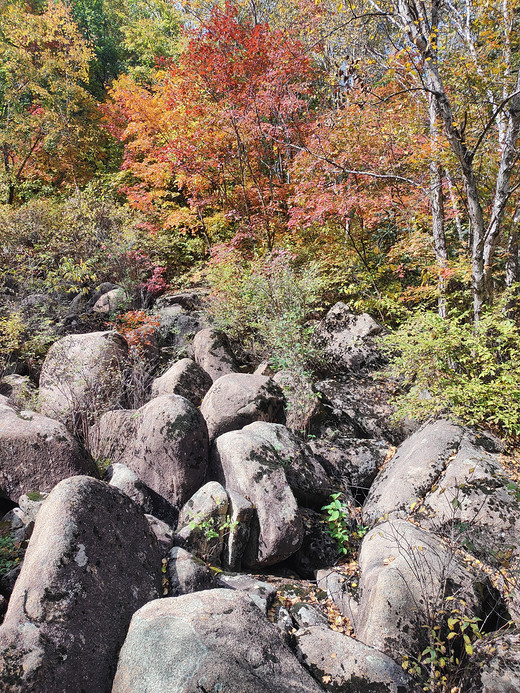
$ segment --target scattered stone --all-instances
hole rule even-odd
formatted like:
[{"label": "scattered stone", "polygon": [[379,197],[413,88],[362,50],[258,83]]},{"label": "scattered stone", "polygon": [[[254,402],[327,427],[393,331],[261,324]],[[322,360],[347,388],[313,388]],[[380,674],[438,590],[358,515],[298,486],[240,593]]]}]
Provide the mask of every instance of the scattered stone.
[{"label": "scattered stone", "polygon": [[185,358],[177,362],[172,366],[161,376],[153,381],[151,389],[152,398],[164,394],[176,394],[186,398],[196,406],[200,405],[202,400],[212,385],[212,379],[202,368],[191,359]]},{"label": "scattered stone", "polygon": [[277,628],[269,622],[248,596],[238,590],[218,589],[154,601],[141,609],[134,615],[125,643],[121,651],[112,693],[136,693],[141,690],[150,693],[165,693],[172,690],[173,681],[175,693],[195,693],[203,689],[223,693],[295,693],[317,693],[323,690],[301,666],[285,644]]},{"label": "scattered stone", "polygon": [[247,594],[260,610],[267,615],[268,610],[275,598],[277,590],[277,586],[260,580],[253,576],[245,574],[238,574],[232,575],[221,573],[218,577],[219,587],[227,588],[241,591]]},{"label": "scattered stone", "polygon": [[210,376],[214,382],[222,376],[237,372],[238,367],[230,346],[229,341],[224,332],[210,328],[206,328],[198,332],[195,336],[193,343],[194,359]]},{"label": "scattered stone", "polygon": [[157,299],[155,306],[160,309],[173,306],[179,306],[184,310],[189,312],[199,310],[203,305],[203,297],[209,292],[204,288],[198,288],[174,294],[165,294]]},{"label": "scattered stone", "polygon": [[208,426],[210,441],[229,431],[238,430],[255,421],[263,421],[284,423],[284,399],[281,390],[269,377],[234,373],[220,377],[212,386],[202,401],[200,410]]},{"label": "scattered stone", "polygon": [[220,436],[214,443],[211,455],[211,474],[227,489],[236,491],[251,501],[257,512],[257,517],[253,523],[248,548],[243,558],[244,565],[248,567],[268,566],[285,559],[298,550],[303,540],[303,526],[296,501],[287,481],[284,468],[271,445],[254,437],[250,433],[242,431],[233,431]]},{"label": "scattered stone", "polygon": [[306,666],[316,679],[321,682],[326,691],[337,693],[416,693],[421,689],[417,688],[408,674],[394,661],[384,654],[350,637],[321,626],[311,626],[299,630],[295,635],[300,661]]},{"label": "scattered stone", "polygon": [[161,561],[156,540],[139,508],[120,491],[90,477],[78,476],[63,481],[54,488],[39,512],[20,575],[14,589],[4,623],[0,628],[0,688],[7,693],[43,692],[62,693],[81,690],[90,693],[110,690],[118,652],[123,642],[132,614],[146,602],[159,596],[161,589]]},{"label": "scattered stone", "polygon": [[63,424],[34,412],[25,411],[17,412],[11,406],[0,405],[0,494],[16,502],[23,493],[39,491],[49,491],[62,479],[79,474],[83,474],[97,476],[97,470],[93,462],[89,459]]}]

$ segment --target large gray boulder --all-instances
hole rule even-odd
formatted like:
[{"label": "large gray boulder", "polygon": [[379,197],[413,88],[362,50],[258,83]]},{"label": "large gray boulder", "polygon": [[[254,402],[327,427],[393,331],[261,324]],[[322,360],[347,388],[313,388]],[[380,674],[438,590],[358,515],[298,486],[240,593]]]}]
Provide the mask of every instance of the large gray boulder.
[{"label": "large gray boulder", "polygon": [[212,385],[212,379],[202,368],[191,359],[184,358],[174,364],[162,375],[153,381],[151,389],[151,394],[153,398],[163,394],[176,394],[184,397],[190,401],[196,406],[199,406],[203,398]]},{"label": "large gray boulder", "polygon": [[28,492],[49,491],[62,479],[79,474],[97,476],[97,468],[85,454],[63,424],[34,412],[26,411],[18,412],[9,406],[0,404],[0,496],[9,498],[16,503],[21,495]]},{"label": "large gray boulder", "polygon": [[20,575],[15,586],[4,623],[0,628],[0,689],[6,693],[68,693],[75,691],[98,693],[109,691],[115,670],[117,654],[123,642],[132,614],[143,605],[161,594],[161,559],[157,542],[144,516],[133,502],[121,492],[89,477],[77,476],[63,481],[55,487],[39,512]]},{"label": "large gray boulder", "polygon": [[377,476],[370,489],[363,508],[363,523],[372,526],[380,519],[395,514],[402,516],[408,515],[413,507],[429,492],[432,486],[446,466],[449,458],[458,448],[464,433],[464,429],[445,420],[440,420],[426,425],[407,439],[397,450],[394,456]]},{"label": "large gray boulder", "polygon": [[125,465],[135,472],[141,481],[177,508],[183,505],[204,482],[207,468],[208,456],[208,437],[206,425],[199,411],[186,399],[177,395],[162,395],[152,400],[136,411],[123,411],[107,412],[100,420],[95,433],[96,440],[95,453],[97,457]]},{"label": "large gray boulder", "polygon": [[208,426],[208,432],[211,440],[229,431],[238,430],[255,421],[264,421],[280,423],[284,423],[285,418],[283,409],[284,405],[283,393],[273,380],[265,376],[234,373],[220,377],[212,386],[204,398],[200,409]]},{"label": "large gray boulder", "polygon": [[270,444],[275,451],[285,469],[287,480],[298,502],[306,507],[316,507],[320,509],[332,493],[337,490],[308,446],[298,437],[283,425],[261,421],[257,421],[242,428],[243,432],[251,435],[259,441]]},{"label": "large gray boulder", "polygon": [[373,339],[382,333],[384,328],[366,313],[359,315],[354,314],[346,304],[338,302],[329,311],[314,332],[313,339],[315,346],[322,350],[324,356],[333,372],[341,372],[345,370],[357,371],[362,368],[371,368],[380,364],[381,358]]},{"label": "large gray boulder", "polygon": [[173,547],[169,553],[167,560],[166,573],[169,587],[168,592],[169,596],[177,596],[216,588],[219,586],[217,577],[213,571],[200,559],[196,557],[181,547]]},{"label": "large gray boulder", "polygon": [[248,596],[238,591],[219,589],[159,600],[146,605],[134,615],[125,643],[121,651],[112,693],[198,693],[203,690],[224,693],[318,693],[323,690],[302,667],[284,643],[278,630],[265,617]]},{"label": "large gray boulder", "polygon": [[504,560],[520,554],[520,487],[509,479],[500,461],[499,455],[488,452],[474,442],[472,435],[468,432],[464,437],[455,455],[449,460],[444,474],[424,500],[423,506],[417,516],[422,525],[442,534],[447,534],[462,546],[486,562],[501,566]]},{"label": "large gray boulder", "polygon": [[119,407],[124,398],[124,392],[122,372],[127,354],[127,346],[125,340],[114,331],[69,335],[62,338],[49,349],[43,365],[40,378],[39,401],[41,413],[69,425],[77,423],[78,417],[90,421],[102,412]]},{"label": "large gray boulder", "polygon": [[289,486],[283,464],[270,444],[246,431],[233,431],[220,436],[213,445],[211,455],[210,472],[226,489],[237,492],[251,501],[257,512],[257,522],[253,522],[248,548],[243,558],[244,565],[250,567],[268,566],[285,559],[298,550],[303,540],[303,526],[295,497]]},{"label": "large gray boulder", "polygon": [[299,659],[327,691],[335,693],[405,693],[414,693],[419,691],[408,674],[393,660],[384,654],[352,638],[322,626],[310,626],[297,631],[295,635]]},{"label": "large gray boulder", "polygon": [[[458,557],[455,548],[449,546],[434,535],[405,520],[397,519],[380,524],[368,533],[363,540],[359,556],[360,579],[359,583],[360,599],[355,620],[356,635],[359,640],[395,658],[400,658],[403,653],[416,657],[427,646],[427,631],[434,625],[440,625],[448,617],[450,608],[458,609],[470,618],[483,616],[481,598],[486,592],[487,579],[482,575],[471,572]],[[449,596],[455,598],[451,603],[444,600]]]},{"label": "large gray boulder", "polygon": [[224,332],[210,328],[206,328],[198,332],[195,336],[193,343],[194,359],[210,376],[214,382],[220,377],[237,371],[238,367],[233,354],[227,337]]}]

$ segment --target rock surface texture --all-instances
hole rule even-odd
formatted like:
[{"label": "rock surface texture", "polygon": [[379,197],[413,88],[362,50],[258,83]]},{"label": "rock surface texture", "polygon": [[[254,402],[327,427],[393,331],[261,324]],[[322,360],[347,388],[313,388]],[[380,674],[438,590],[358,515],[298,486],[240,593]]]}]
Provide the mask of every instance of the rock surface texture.
[{"label": "rock surface texture", "polygon": [[176,507],[182,506],[201,485],[205,479],[208,457],[208,437],[206,425],[199,411],[186,399],[177,395],[162,395],[152,400],[136,411],[123,411],[107,412],[101,419],[97,427],[95,437],[98,441],[95,448],[96,456],[125,465],[133,470],[140,480]]},{"label": "rock surface texture", "polygon": [[208,432],[211,440],[229,431],[238,430],[255,421],[264,421],[280,423],[285,422],[283,393],[273,380],[265,376],[242,374],[234,373],[220,377],[213,385],[203,399],[200,410],[208,426]]},{"label": "rock surface texture", "polygon": [[15,586],[4,623],[0,628],[0,690],[6,693],[70,693],[76,691],[99,693],[110,691],[117,656],[133,613],[147,602],[158,597],[161,589],[161,566],[159,548],[145,518],[134,503],[121,492],[91,478],[77,475],[58,484],[46,500],[39,513],[20,575]]},{"label": "rock surface texture", "polygon": [[9,406],[0,404],[0,495],[16,502],[21,495],[28,492],[49,491],[62,479],[80,474],[97,476],[97,469],[85,454],[63,424],[37,413],[28,411],[18,412]]},{"label": "rock surface texture", "polygon": [[322,689],[300,664],[284,643],[279,632],[265,617],[251,599],[241,592],[220,589],[151,602],[134,615],[125,643],[121,651],[112,693],[199,693],[204,690],[225,693],[319,693]]}]

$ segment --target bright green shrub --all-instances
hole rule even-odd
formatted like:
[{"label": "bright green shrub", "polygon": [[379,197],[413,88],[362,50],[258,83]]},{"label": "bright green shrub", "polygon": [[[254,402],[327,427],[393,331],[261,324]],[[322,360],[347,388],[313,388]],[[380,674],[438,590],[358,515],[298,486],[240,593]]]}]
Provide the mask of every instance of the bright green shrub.
[{"label": "bright green shrub", "polygon": [[382,340],[382,346],[390,358],[390,364],[385,374],[398,379],[404,392],[396,400],[398,417],[410,416],[419,420],[445,412],[459,417],[469,425],[479,424],[497,427],[510,435],[520,436],[520,329],[517,323],[505,316],[501,306],[497,306],[484,315],[476,327],[466,314],[456,315],[443,319],[433,311],[420,312]]}]

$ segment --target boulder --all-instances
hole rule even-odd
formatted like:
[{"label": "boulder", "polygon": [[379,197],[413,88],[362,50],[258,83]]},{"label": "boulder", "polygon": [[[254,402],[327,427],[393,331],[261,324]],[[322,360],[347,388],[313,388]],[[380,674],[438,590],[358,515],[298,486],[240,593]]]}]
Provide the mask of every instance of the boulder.
[{"label": "boulder", "polygon": [[382,360],[373,338],[383,333],[384,328],[368,314],[355,315],[345,303],[338,302],[329,311],[325,317],[318,325],[313,335],[313,342],[316,347],[321,350],[332,372],[355,371],[362,369],[378,367]]},{"label": "boulder", "polygon": [[357,593],[358,582],[358,578],[352,575],[344,573],[339,568],[327,568],[316,571],[316,581],[318,588],[327,592],[328,597],[333,601],[342,615],[349,619],[352,624],[356,622],[356,618],[359,605],[354,595]]},{"label": "boulder", "polygon": [[225,538],[224,549],[222,556],[223,565],[226,570],[235,571],[241,571],[242,557],[245,551],[249,541],[251,525],[255,516],[255,510],[251,502],[235,491],[229,489],[228,493],[229,503],[229,511],[230,530]]},{"label": "boulder", "polygon": [[299,629],[295,635],[299,659],[318,681],[322,682],[324,689],[336,693],[410,693],[416,693],[420,690],[401,666],[384,654],[350,637],[321,626],[312,626]]},{"label": "boulder", "polygon": [[161,554],[163,558],[169,553],[173,546],[174,542],[174,533],[172,527],[165,522],[149,514],[144,514],[152,531],[157,539]]},{"label": "boulder", "polygon": [[125,643],[121,651],[112,693],[197,693],[202,690],[224,693],[295,693],[317,693],[323,690],[302,667],[283,641],[278,629],[268,621],[251,599],[242,592],[224,589],[218,589],[159,600],[146,605],[134,615]]},{"label": "boulder", "polygon": [[204,562],[181,547],[173,547],[169,553],[166,568],[166,575],[168,579],[169,588],[168,592],[169,596],[177,596],[216,588],[219,586],[217,576]]},{"label": "boulder", "polygon": [[136,411],[120,411],[108,412],[99,420],[94,437],[98,440],[95,450],[96,457],[127,465],[142,482],[177,508],[183,505],[204,482],[207,468],[208,454],[208,438],[206,425],[199,411],[187,400],[177,395],[162,395],[152,400]]},{"label": "boulder", "polygon": [[206,328],[198,332],[195,336],[193,343],[194,360],[208,373],[214,382],[222,376],[236,372],[238,368],[227,337],[224,332],[210,328]]},{"label": "boulder", "polygon": [[288,484],[283,464],[270,444],[244,431],[233,431],[220,436],[214,443],[211,454],[210,472],[226,489],[237,492],[249,499],[256,509],[257,515],[251,529],[250,540],[246,554],[243,558],[244,565],[250,567],[268,566],[285,559],[299,549],[303,539],[303,526],[295,497]]},{"label": "boulder", "polygon": [[124,494],[100,481],[81,475],[60,482],[50,494],[39,513],[20,574],[14,589],[4,623],[0,628],[0,689],[6,693],[44,692],[57,693],[109,691],[115,670],[117,654],[123,642],[132,614],[144,604],[161,594],[161,560],[157,542],[145,518],[136,505]]},{"label": "boulder", "polygon": [[25,411],[19,412],[8,406],[0,405],[0,495],[16,502],[22,494],[39,491],[50,491],[60,480],[79,474],[97,476],[97,469],[68,431],[63,424],[34,412]]},{"label": "boulder", "polygon": [[0,382],[0,395],[8,396],[9,404],[18,409],[29,410],[34,409],[37,401],[37,390],[29,377],[15,374],[4,376]]},{"label": "boulder", "polygon": [[156,308],[161,309],[173,306],[179,306],[186,311],[196,311],[203,307],[203,300],[209,290],[199,287],[194,289],[174,294],[165,294],[158,298],[155,304]]},{"label": "boulder", "polygon": [[212,386],[202,401],[200,410],[208,426],[208,432],[211,440],[229,431],[238,430],[255,421],[263,421],[284,423],[284,400],[282,392],[272,379],[262,376],[234,373],[220,377]]},{"label": "boulder", "polygon": [[338,545],[328,532],[328,526],[322,515],[308,508],[301,508],[300,513],[304,527],[304,536],[300,549],[290,557],[290,564],[302,578],[313,580],[315,571],[326,566],[331,566],[335,564],[339,557]]},{"label": "boulder", "polygon": [[342,489],[349,489],[358,501],[363,503],[370,488],[390,451],[390,446],[386,441],[351,438],[336,436],[329,439],[311,439],[308,444],[318,462],[324,469],[329,477],[333,479]]},{"label": "boulder", "polygon": [[323,415],[320,399],[314,390],[309,379],[294,371],[282,370],[273,375],[273,380],[280,385],[288,403],[286,414],[286,425],[290,430],[302,432],[310,432],[314,430],[314,422]]},{"label": "boulder", "polygon": [[329,629],[329,622],[327,617],[317,608],[304,602],[297,602],[291,606],[290,613],[292,618],[299,628],[307,628],[311,626],[320,626],[326,629]]},{"label": "boulder", "polygon": [[242,430],[262,442],[264,441],[272,446],[284,467],[287,480],[298,502],[307,507],[314,507],[320,509],[334,491],[338,490],[332,483],[322,467],[316,459],[309,446],[283,425],[261,421],[257,421],[246,426]]},{"label": "boulder", "polygon": [[180,539],[185,547],[209,563],[219,566],[225,538],[230,529],[226,525],[229,501],[226,491],[216,480],[205,484],[188,500],[179,513],[177,541]]},{"label": "boulder", "polygon": [[470,683],[477,683],[479,691],[483,693],[517,693],[520,689],[520,635],[518,632],[502,633],[490,636],[474,644],[474,655],[471,659]]},{"label": "boulder", "polygon": [[144,513],[151,515],[168,524],[173,526],[177,524],[178,514],[178,510],[164,498],[150,488],[140,480],[136,473],[126,466],[120,463],[116,463],[109,466],[106,470],[103,478],[112,486],[121,490],[140,506]]},{"label": "boulder", "polygon": [[276,596],[277,590],[277,586],[257,579],[255,576],[244,574],[234,574],[220,573],[218,576],[218,587],[237,590],[246,593],[261,611],[266,615]]},{"label": "boulder", "polygon": [[172,365],[164,374],[153,381],[151,389],[151,394],[153,398],[163,394],[176,394],[184,397],[190,401],[196,406],[200,405],[202,400],[212,384],[212,379],[202,368],[191,359],[185,358]]},{"label": "boulder", "polygon": [[94,304],[92,308],[93,312],[98,313],[107,314],[118,312],[122,312],[126,309],[130,302],[129,298],[125,291],[121,287],[117,287],[108,291],[100,296]]},{"label": "boulder", "polygon": [[424,426],[405,441],[397,450],[394,456],[380,472],[370,489],[363,508],[363,523],[372,526],[381,518],[395,514],[406,516],[419,500],[425,496],[446,466],[449,458],[459,447],[464,431],[461,427],[444,420],[439,420]]},{"label": "boulder", "polygon": [[520,486],[510,481],[500,461],[500,457],[476,445],[469,431],[461,441],[456,454],[449,459],[444,473],[426,497],[417,517],[423,526],[449,537],[485,562],[500,566],[512,557],[520,555]]},{"label": "boulder", "polygon": [[39,400],[41,413],[71,426],[78,418],[91,421],[104,411],[118,407],[124,399],[124,392],[122,371],[127,354],[127,346],[125,340],[117,333],[109,331],[70,335],[62,338],[49,349],[42,368],[40,379]]},{"label": "boulder", "polygon": [[395,445],[401,444],[405,438],[419,428],[419,424],[408,421],[398,424],[393,420],[394,407],[389,403],[395,393],[391,383],[375,378],[373,374],[361,372],[355,374],[346,373],[315,383],[314,388],[319,396],[324,415],[314,426],[312,432],[323,438],[335,439],[343,437],[385,440]]},{"label": "boulder", "polygon": [[[391,656],[398,657],[405,653],[415,657],[427,646],[427,628],[442,624],[448,616],[450,608],[462,610],[469,617],[482,617],[482,598],[488,588],[488,579],[482,574],[473,573],[459,559],[454,548],[450,547],[434,535],[404,520],[397,519],[380,524],[364,537],[359,555],[360,579],[359,583],[360,599],[355,622],[356,635],[359,640]],[[454,598],[451,605],[444,600],[450,596]]]},{"label": "boulder", "polygon": [[206,327],[206,321],[203,315],[195,313],[191,314],[184,312],[180,305],[164,306],[155,312],[156,316],[159,321],[159,325],[157,330],[159,345],[170,354],[173,359],[180,359],[186,357],[193,358],[193,341],[196,334]]}]

